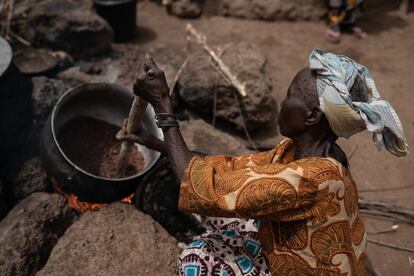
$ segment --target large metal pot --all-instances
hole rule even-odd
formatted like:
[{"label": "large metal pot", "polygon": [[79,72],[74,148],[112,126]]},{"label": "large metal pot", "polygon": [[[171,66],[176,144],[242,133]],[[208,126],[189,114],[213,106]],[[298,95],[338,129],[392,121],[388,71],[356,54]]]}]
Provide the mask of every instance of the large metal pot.
[{"label": "large metal pot", "polygon": [[0,131],[1,135],[0,150],[0,168],[6,162],[10,162],[13,157],[13,153],[19,145],[24,143],[32,124],[33,115],[32,100],[32,91],[33,87],[30,78],[22,75],[12,61],[13,54],[10,45],[0,36]]},{"label": "large metal pot", "polygon": [[[133,93],[128,89],[114,84],[100,83],[91,83],[71,89],[60,98],[53,110],[42,132],[41,139],[40,152],[42,161],[48,174],[54,178],[62,191],[76,195],[79,200],[94,203],[107,203],[117,201],[134,193],[142,177],[158,160],[160,153],[150,150],[143,146],[138,145],[140,152],[144,155],[145,163],[145,169],[133,176],[122,178],[106,178],[91,174],[70,160],[63,150],[59,138],[59,132],[68,121],[81,117],[89,117],[105,121],[114,125],[121,126],[124,119],[128,117],[129,112],[133,99]],[[163,139],[162,131],[155,125],[154,112],[150,105],[146,111],[143,121],[157,138]]]}]

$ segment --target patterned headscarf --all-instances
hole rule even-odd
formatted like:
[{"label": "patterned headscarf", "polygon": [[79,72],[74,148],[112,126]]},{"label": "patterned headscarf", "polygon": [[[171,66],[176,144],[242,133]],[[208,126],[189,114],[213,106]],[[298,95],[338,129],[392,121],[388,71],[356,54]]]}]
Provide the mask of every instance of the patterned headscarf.
[{"label": "patterned headscarf", "polygon": [[[409,149],[404,134],[402,126],[397,114],[389,102],[381,100],[373,79],[367,68],[347,57],[330,53],[324,53],[318,49],[314,49],[309,56],[310,69],[317,73],[317,88],[321,109],[325,114],[333,131],[339,136],[347,138],[356,133],[366,129],[373,133],[373,140],[379,149],[384,147],[393,154],[400,157],[408,155]],[[367,102],[361,102],[353,101],[350,92],[353,87],[361,94],[367,98]]]}]

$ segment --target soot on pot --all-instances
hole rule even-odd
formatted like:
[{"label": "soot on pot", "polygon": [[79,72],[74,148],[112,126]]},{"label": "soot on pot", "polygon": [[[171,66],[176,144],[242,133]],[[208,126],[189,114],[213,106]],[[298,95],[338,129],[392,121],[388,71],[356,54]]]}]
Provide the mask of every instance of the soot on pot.
[{"label": "soot on pot", "polygon": [[[71,161],[84,170],[97,176],[108,178],[116,178],[117,167],[121,142],[115,139],[115,135],[119,131],[119,127],[104,121],[89,117],[79,117],[71,120],[65,124],[59,132],[57,138],[62,149]],[[127,169],[126,176],[131,176],[143,170],[145,166],[144,157],[135,146],[131,156],[131,162]]]}]

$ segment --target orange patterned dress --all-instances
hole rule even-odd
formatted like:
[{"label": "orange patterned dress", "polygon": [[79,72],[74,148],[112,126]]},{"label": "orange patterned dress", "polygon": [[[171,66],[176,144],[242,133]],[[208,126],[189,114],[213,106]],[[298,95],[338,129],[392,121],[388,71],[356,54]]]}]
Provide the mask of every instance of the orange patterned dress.
[{"label": "orange patterned dress", "polygon": [[180,210],[208,216],[251,218],[260,220],[258,237],[272,275],[364,275],[366,234],[364,225],[359,214],[357,188],[348,170],[337,161],[331,158],[311,157],[293,161],[293,148],[291,139],[285,139],[273,150],[237,157],[221,156],[193,157],[185,173],[181,186],[179,205]]}]

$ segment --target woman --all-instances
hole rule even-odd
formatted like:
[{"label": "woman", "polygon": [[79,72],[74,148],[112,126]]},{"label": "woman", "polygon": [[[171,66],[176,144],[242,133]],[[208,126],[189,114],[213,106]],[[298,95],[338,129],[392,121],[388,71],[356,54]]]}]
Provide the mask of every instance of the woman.
[{"label": "woman", "polygon": [[358,196],[356,186],[349,172],[346,155],[335,142],[339,136],[348,137],[357,132],[367,129],[373,133],[375,144],[398,156],[404,156],[409,152],[399,119],[389,103],[380,99],[374,83],[367,69],[346,57],[314,50],[309,57],[310,67],[301,71],[295,76],[281,105],[279,120],[281,134],[290,138],[283,141],[273,150],[235,157],[221,155],[217,156],[194,156],[185,144],[172,111],[165,76],[148,55],[145,60],[142,75],[134,82],[134,92],[151,103],[157,115],[158,125],[164,131],[164,142],[155,140],[143,129],[136,135],[123,136],[122,139],[135,141],[168,154],[176,175],[181,181],[179,208],[184,211],[198,214],[199,221],[209,226],[209,231],[188,246],[179,257],[180,274],[185,275],[329,275],[364,275],[366,232],[358,211]]},{"label": "woman", "polygon": [[329,25],[326,33],[328,41],[335,43],[337,43],[341,40],[342,31],[345,30],[349,31],[353,33],[359,38],[364,38],[368,35],[360,27],[356,26],[355,22],[358,10],[363,10],[364,0],[327,0],[328,14]]}]

